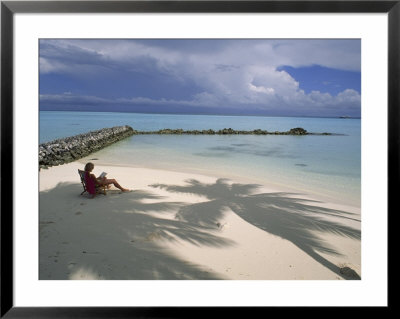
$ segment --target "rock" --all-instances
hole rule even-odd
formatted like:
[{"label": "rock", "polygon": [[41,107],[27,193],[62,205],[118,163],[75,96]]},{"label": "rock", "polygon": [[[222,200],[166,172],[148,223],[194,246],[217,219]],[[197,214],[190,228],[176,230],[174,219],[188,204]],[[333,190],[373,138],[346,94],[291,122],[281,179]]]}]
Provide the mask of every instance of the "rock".
[{"label": "rock", "polygon": [[292,128],[288,133],[288,134],[293,135],[306,135],[307,133],[308,132],[304,129],[299,127],[297,128]]},{"label": "rock", "polygon": [[121,126],[117,127],[107,128],[61,139],[59,139],[45,143],[39,145],[39,168],[45,168],[70,162],[77,159],[84,157],[109,145],[132,135],[136,132],[129,126]]},{"label": "rock", "polygon": [[265,135],[269,132],[259,129],[257,129],[253,131],[254,134],[259,135]]},{"label": "rock", "polygon": [[236,134],[236,131],[231,128],[225,128],[223,129],[218,131],[217,134],[227,135],[230,134]]}]

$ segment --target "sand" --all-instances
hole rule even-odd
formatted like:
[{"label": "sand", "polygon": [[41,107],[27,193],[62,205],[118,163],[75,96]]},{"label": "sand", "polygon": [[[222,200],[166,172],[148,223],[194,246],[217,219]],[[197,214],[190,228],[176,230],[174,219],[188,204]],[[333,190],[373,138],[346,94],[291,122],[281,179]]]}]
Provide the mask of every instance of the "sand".
[{"label": "sand", "polygon": [[300,191],[289,192],[275,187],[213,176],[139,167],[103,166],[96,166],[93,172],[97,177],[103,171],[108,172],[108,177],[116,179],[122,186],[132,189],[130,193],[123,193],[113,187],[104,195],[91,199],[87,193],[80,195],[83,190],[77,170],[84,167],[83,160],[42,170],[39,174],[40,195],[39,212],[39,280],[183,280],[348,280],[361,278],[361,225],[360,208],[322,200]]}]

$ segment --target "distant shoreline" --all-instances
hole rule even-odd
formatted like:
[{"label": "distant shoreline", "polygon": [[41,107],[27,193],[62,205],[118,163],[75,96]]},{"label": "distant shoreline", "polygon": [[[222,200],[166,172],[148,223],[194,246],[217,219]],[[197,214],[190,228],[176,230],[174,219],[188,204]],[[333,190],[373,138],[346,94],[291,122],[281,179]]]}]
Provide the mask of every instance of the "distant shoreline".
[{"label": "distant shoreline", "polygon": [[[323,116],[301,115],[295,115],[291,116],[287,115],[276,115],[254,114],[232,114],[210,113],[172,113],[174,112],[169,113],[149,112],[142,112],[134,111],[136,112],[124,111],[118,111],[98,110],[94,111],[90,110],[39,110],[39,112],[53,112],[90,113],[123,113],[136,114],[159,115],[174,115],[178,116],[180,115],[185,116],[189,115],[198,116],[204,116],[239,117],[247,116],[250,117],[264,117],[269,118],[267,117],[280,118],[310,118],[333,119],[339,119],[342,117],[338,115],[332,116]],[[349,119],[356,119],[361,120],[361,117],[353,116],[347,118]]]}]

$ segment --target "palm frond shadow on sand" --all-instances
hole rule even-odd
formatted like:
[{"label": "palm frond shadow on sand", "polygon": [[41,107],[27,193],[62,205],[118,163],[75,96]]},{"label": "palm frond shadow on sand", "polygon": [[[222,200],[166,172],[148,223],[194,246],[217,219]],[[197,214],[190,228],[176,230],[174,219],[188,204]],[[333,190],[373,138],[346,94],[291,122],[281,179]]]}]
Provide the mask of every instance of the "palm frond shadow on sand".
[{"label": "palm frond shadow on sand", "polygon": [[[92,200],[80,195],[80,184],[61,183],[49,191],[40,192],[39,199],[40,224],[39,263],[39,279],[80,279],[79,275],[85,279],[110,279],[115,280],[158,279],[162,280],[191,279],[225,279],[210,270],[188,262],[157,245],[164,240],[169,241],[180,240],[201,246],[226,247],[235,243],[224,238],[211,234],[203,227],[168,218],[163,218],[163,214],[175,212],[185,203],[162,201],[163,197],[144,191],[139,190],[128,193],[120,193],[116,191],[109,191],[107,196],[101,195]],[[59,200],[54,206],[54,198]]]},{"label": "palm frond shadow on sand", "polygon": [[[190,263],[159,246],[160,241],[181,241],[200,246],[227,247],[236,243],[218,235],[217,225],[228,207],[244,220],[265,231],[290,241],[321,264],[345,279],[360,279],[341,274],[339,267],[333,264],[317,252],[336,254],[339,253],[318,238],[314,231],[329,232],[359,240],[361,236],[360,231],[325,219],[324,216],[334,216],[340,219],[358,220],[351,213],[320,207],[317,202],[297,198],[285,193],[257,193],[259,186],[252,184],[229,184],[227,180],[221,179],[214,183],[207,184],[194,180],[187,181],[185,186],[156,184],[151,186],[161,188],[169,192],[193,194],[203,196],[206,200],[200,203],[172,202],[161,196],[148,191],[136,190],[130,193],[109,192],[107,196],[101,195],[91,201],[80,195],[81,185],[73,183],[61,183],[51,190],[40,192],[39,197],[40,227],[39,264],[39,279],[79,279],[78,275],[86,272],[95,274],[95,279],[111,279],[115,280],[138,279],[225,279],[222,275],[214,273],[209,269]],[[54,197],[59,201],[55,206]]]},{"label": "palm frond shadow on sand", "polygon": [[361,231],[330,220],[324,217],[333,216],[340,219],[347,219],[358,221],[352,213],[326,208],[318,205],[317,201],[302,199],[292,196],[299,194],[279,193],[255,193],[260,185],[252,184],[230,184],[224,179],[219,179],[213,184],[205,184],[193,179],[187,181],[187,186],[176,185],[154,184],[150,186],[161,188],[170,192],[194,194],[206,197],[209,201],[181,207],[176,217],[181,220],[197,225],[214,228],[223,215],[224,209],[229,208],[244,220],[261,229],[271,234],[278,236],[291,242],[319,263],[345,279],[361,279],[354,271],[344,275],[340,268],[322,256],[318,252],[336,255],[341,255],[334,249],[329,247],[327,243],[318,238],[315,232],[326,232],[359,240],[361,239]]}]

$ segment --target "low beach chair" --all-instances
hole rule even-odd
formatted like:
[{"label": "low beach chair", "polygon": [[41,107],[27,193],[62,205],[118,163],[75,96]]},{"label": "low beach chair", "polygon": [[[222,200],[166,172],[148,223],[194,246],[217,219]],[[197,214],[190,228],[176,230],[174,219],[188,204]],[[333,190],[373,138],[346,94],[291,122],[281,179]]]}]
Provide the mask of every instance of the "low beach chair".
[{"label": "low beach chair", "polygon": [[[85,176],[85,171],[78,169],[78,171],[82,185],[84,190],[83,191],[80,195],[81,195],[88,191],[87,190]],[[96,194],[102,193],[100,194],[106,195],[106,186],[102,185],[104,186],[96,186]]]}]

